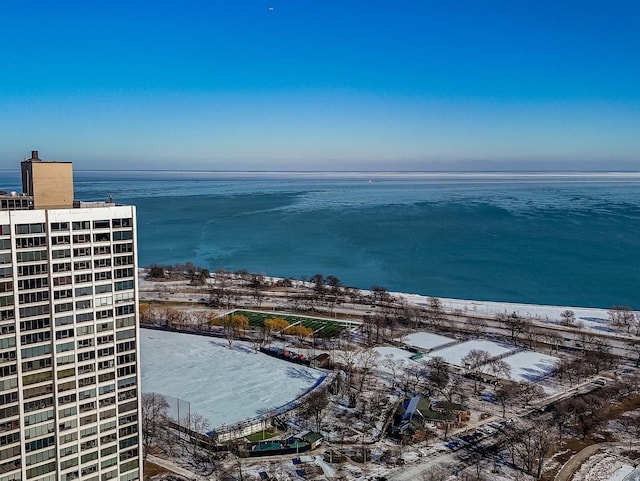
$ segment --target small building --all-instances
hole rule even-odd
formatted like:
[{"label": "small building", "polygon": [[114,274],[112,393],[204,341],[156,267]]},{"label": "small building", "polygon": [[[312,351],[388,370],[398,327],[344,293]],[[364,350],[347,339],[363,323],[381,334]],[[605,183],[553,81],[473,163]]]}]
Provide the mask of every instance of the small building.
[{"label": "small building", "polygon": [[310,444],[310,449],[314,449],[321,445],[324,438],[320,433],[316,432],[308,431],[304,431],[294,436],[295,438],[306,442]]},{"label": "small building", "polygon": [[332,363],[331,364],[331,359],[329,353],[323,353],[318,355],[311,360],[310,366],[314,368],[330,368]]},{"label": "small building", "polygon": [[397,433],[402,435],[407,434],[413,435],[421,431],[430,425],[438,429],[445,429],[463,427],[469,420],[471,414],[467,407],[461,404],[444,401],[431,400],[421,395],[415,395],[407,404],[402,417],[396,429]]}]

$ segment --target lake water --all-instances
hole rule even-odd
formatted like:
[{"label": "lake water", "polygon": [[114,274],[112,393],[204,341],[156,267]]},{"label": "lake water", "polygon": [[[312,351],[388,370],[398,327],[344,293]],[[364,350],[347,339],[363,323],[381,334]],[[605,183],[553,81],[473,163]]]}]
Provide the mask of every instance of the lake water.
[{"label": "lake water", "polygon": [[116,202],[137,205],[140,266],[191,261],[210,269],[246,270],[275,276],[300,278],[318,273],[336,276],[346,284],[366,289],[377,284],[393,291],[469,299],[596,307],[620,304],[640,308],[640,174],[439,174],[321,173],[75,172],[75,197],[84,200],[106,200],[111,193]]}]

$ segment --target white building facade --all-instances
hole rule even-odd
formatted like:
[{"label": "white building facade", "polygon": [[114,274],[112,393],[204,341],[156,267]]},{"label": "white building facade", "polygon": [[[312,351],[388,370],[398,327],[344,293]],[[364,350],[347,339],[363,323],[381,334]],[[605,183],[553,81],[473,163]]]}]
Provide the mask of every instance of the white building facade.
[{"label": "white building facade", "polygon": [[73,208],[14,210],[27,208],[30,202],[15,202],[16,195],[0,195],[0,200],[15,200],[4,204],[0,213],[0,480],[67,481],[75,479],[102,481],[114,479],[130,481],[142,478],[139,356],[137,297],[136,207],[104,203],[75,203]]}]

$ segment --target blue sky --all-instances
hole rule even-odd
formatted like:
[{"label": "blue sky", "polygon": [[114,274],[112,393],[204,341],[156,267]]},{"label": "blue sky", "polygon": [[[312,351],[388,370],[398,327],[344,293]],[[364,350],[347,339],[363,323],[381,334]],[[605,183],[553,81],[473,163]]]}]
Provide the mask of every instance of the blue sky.
[{"label": "blue sky", "polygon": [[76,169],[339,170],[475,170],[510,169],[541,170],[640,169],[640,3],[633,1],[472,1],[286,0],[174,1],[35,1],[1,0],[0,15],[0,168],[11,168],[34,148],[47,160],[72,160]]}]

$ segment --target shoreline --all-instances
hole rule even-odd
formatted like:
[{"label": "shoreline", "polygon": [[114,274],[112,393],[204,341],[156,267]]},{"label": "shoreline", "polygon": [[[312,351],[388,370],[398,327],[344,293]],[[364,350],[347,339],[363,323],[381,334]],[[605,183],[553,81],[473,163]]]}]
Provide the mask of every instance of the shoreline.
[{"label": "shoreline", "polygon": [[[431,296],[420,294],[389,291],[389,295],[418,306],[428,306],[429,298],[438,298],[441,302],[444,310],[452,314],[469,315],[477,315],[487,317],[494,317],[499,314],[510,314],[515,312],[519,316],[543,322],[557,323],[560,319],[561,313],[567,310],[573,311],[577,322],[581,323],[586,327],[590,326],[602,330],[610,323],[609,309],[592,307],[566,306],[509,302],[499,301],[462,299]],[[139,279],[142,284],[149,283],[154,284],[157,282],[144,279],[144,274],[148,269],[139,267]],[[275,283],[284,279],[279,277],[271,276],[265,276],[270,282]],[[294,284],[298,283],[301,287],[309,288],[309,283],[295,279]],[[172,281],[168,280],[161,283],[179,285],[185,282],[181,280]],[[364,294],[370,294],[370,289],[357,289]],[[640,317],[640,311],[632,309],[633,313]]]},{"label": "shoreline", "polygon": [[[563,311],[570,310],[574,312],[577,320],[590,320],[597,319],[609,322],[609,309],[590,307],[549,305],[541,304],[517,303],[500,301],[476,300],[449,298],[439,297],[445,309],[453,313],[459,310],[461,314],[475,314],[489,316],[494,316],[498,314],[509,314],[514,312],[520,316],[545,321],[557,321]],[[426,305],[430,296],[418,294],[411,294],[396,292],[392,292],[391,295],[397,296],[418,305]],[[631,311],[639,314],[640,311]]]}]

